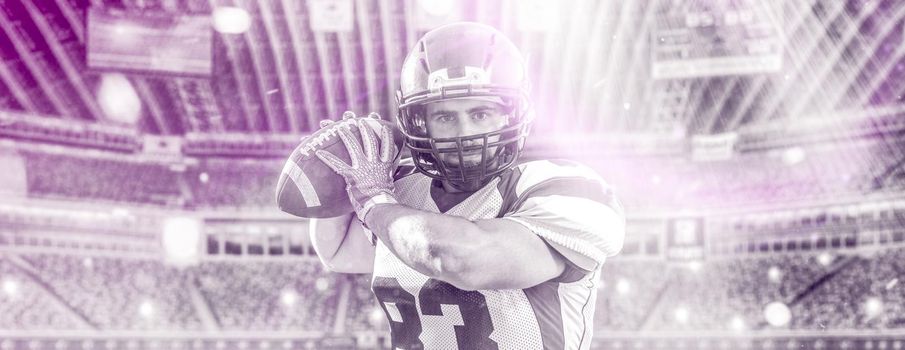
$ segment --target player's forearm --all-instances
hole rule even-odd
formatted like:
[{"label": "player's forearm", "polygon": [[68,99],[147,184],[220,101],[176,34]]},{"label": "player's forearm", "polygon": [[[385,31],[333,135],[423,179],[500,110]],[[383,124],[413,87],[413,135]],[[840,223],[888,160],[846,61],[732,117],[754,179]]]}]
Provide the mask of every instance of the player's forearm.
[{"label": "player's forearm", "polygon": [[460,257],[468,256],[467,252],[481,242],[477,237],[478,226],[467,219],[450,215],[443,215],[415,209],[400,204],[383,204],[373,208],[367,217],[367,225],[398,258],[408,266],[423,274],[452,283],[469,269],[467,260]]}]

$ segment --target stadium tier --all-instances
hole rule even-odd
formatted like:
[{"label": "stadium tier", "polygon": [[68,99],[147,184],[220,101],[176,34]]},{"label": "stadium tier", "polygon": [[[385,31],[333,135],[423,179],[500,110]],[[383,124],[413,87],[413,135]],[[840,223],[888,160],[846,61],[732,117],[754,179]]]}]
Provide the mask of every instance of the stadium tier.
[{"label": "stadium tier", "polygon": [[[902,155],[900,149],[905,149],[905,141],[864,140],[847,144],[824,144],[746,153],[726,161],[698,162],[653,157],[601,159],[589,161],[615,188],[628,207],[639,209],[685,207],[702,208],[809,201],[874,193],[895,192],[905,187],[905,178],[898,172],[895,164]],[[173,166],[151,161],[141,162],[27,151],[22,153],[26,161],[27,191],[29,196],[43,198],[93,199],[129,203],[199,208],[236,207],[270,208],[275,206],[274,190],[283,162],[277,159],[201,159],[189,165]]]},{"label": "stadium tier", "polygon": [[160,164],[127,162],[98,158],[35,152],[26,152],[25,157],[28,190],[29,194],[39,197],[74,198],[152,204],[172,204],[181,197],[178,175]]},{"label": "stadium tier", "polygon": [[211,309],[218,319],[222,330],[256,331],[276,330],[313,331],[331,331],[336,319],[336,307],[342,286],[337,276],[327,274],[316,261],[308,262],[290,262],[268,263],[255,262],[239,263],[202,263],[197,269],[199,288],[210,304]]},{"label": "stadium tier", "polygon": [[[325,273],[316,259],[287,262],[206,262],[191,268],[177,269],[155,261],[42,254],[6,255],[0,262],[0,277],[3,281],[3,296],[0,300],[0,330],[92,330],[247,331],[343,332],[384,331],[383,311],[374,301],[368,275],[342,276]],[[889,248],[867,253],[828,253],[715,259],[693,264],[648,260],[617,260],[609,262],[602,275],[604,286],[598,294],[595,330],[603,336],[611,332],[729,331],[736,332],[791,330],[872,330],[905,329],[905,286],[899,280],[905,276],[905,248]],[[766,306],[778,301],[790,312],[786,322],[775,324]]]},{"label": "stadium tier", "polygon": [[270,207],[275,206],[275,200],[274,193],[282,165],[281,161],[251,161],[205,160],[201,165],[190,167],[183,173],[179,174],[189,185],[194,205],[208,207]]}]

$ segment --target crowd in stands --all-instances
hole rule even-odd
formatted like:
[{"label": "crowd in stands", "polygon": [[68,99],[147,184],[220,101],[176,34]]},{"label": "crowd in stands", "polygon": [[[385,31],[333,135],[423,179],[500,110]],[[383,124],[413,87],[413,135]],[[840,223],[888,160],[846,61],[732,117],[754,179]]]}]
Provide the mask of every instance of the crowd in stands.
[{"label": "crowd in stands", "polygon": [[[203,330],[209,321],[222,331],[311,331],[328,333],[338,329],[352,333],[385,329],[384,315],[370,292],[370,275],[343,275],[327,273],[316,260],[272,261],[210,261],[178,270],[158,261],[27,253],[14,261],[7,257],[0,261],[0,279],[4,284],[0,296],[0,329],[78,329],[93,327],[104,330]],[[718,258],[696,263],[680,263],[654,259],[614,260],[604,266],[595,315],[595,331],[753,331],[775,329],[816,330],[905,329],[905,248],[888,248],[877,251],[860,251],[844,253],[768,254],[738,258]],[[765,306],[776,301],[788,306],[791,321],[778,325],[765,321]],[[205,321],[201,308],[209,308],[209,320]]]},{"label": "crowd in stands", "polygon": [[905,248],[873,252],[872,256],[854,256],[851,265],[839,271],[813,290],[808,297],[791,307],[793,314],[800,316],[792,318],[792,327],[806,329],[885,329],[905,327],[905,288],[902,284],[905,280]]},{"label": "crowd in stands", "polygon": [[198,206],[209,207],[274,207],[276,202],[275,197],[276,186],[282,167],[282,162],[276,161],[206,160],[201,166],[188,168],[184,175],[186,178],[193,197],[193,203]]},{"label": "crowd in stands", "polygon": [[[816,199],[843,194],[858,194],[902,188],[905,177],[889,168],[902,160],[888,150],[889,146],[884,140],[806,147],[802,147],[741,154],[729,160],[708,162],[694,162],[683,159],[659,159],[653,158],[589,160],[584,161],[611,183],[625,203],[631,207],[658,207],[676,205],[703,207]],[[273,207],[275,186],[283,164],[282,159],[207,158],[186,167],[185,171],[174,171],[161,164],[126,162],[34,152],[25,152],[29,195],[80,198],[93,198],[137,203],[172,204],[177,197],[196,207]]]},{"label": "crowd in stands", "polygon": [[602,287],[598,289],[597,308],[595,315],[595,325],[598,329],[617,330],[635,330],[640,329],[654,305],[656,305],[659,296],[667,285],[668,279],[661,273],[667,269],[667,264],[662,261],[617,261],[607,261],[602,270],[601,283]]},{"label": "crowd in stands", "polygon": [[652,310],[651,320],[645,327],[651,330],[683,330],[694,329],[717,330],[743,330],[764,328],[764,306],[774,301],[789,303],[805,293],[805,289],[833,268],[841,258],[826,257],[826,261],[820,264],[816,255],[765,255],[765,256],[715,260],[698,265],[675,265],[666,270],[670,280],[659,302],[659,309]]},{"label": "crowd in stands", "polygon": [[89,258],[48,254],[24,256],[24,259],[37,270],[39,278],[46,284],[48,291],[58,296],[91,323],[101,329],[118,330],[144,330],[167,329],[201,330],[201,322],[194,310],[187,290],[191,283],[191,274],[150,260],[137,260],[95,257]]},{"label": "crowd in stands", "polygon": [[358,274],[351,275],[347,279],[351,285],[346,322],[346,330],[353,332],[380,329],[382,322],[375,322],[375,318],[382,321],[386,314],[378,304],[371,290],[371,274]]},{"label": "crowd in stands", "polygon": [[877,179],[887,172],[889,166],[900,161],[889,154],[886,143],[879,141],[845,144],[845,146],[800,147],[737,155],[728,160],[701,162],[672,159],[648,159],[609,160],[595,168],[612,184],[628,206],[644,208],[681,205],[687,207],[705,208],[732,205],[780,203],[791,201],[823,199],[830,195],[856,195],[899,188],[896,181],[901,182],[905,177],[898,180],[892,179],[878,184]]},{"label": "crowd in stands", "polygon": [[208,301],[223,330],[284,330],[307,331],[330,331],[334,325],[341,288],[341,280],[335,275],[327,274],[316,260],[304,262],[295,261],[287,262],[204,262],[198,268],[200,289]]},{"label": "crowd in stands", "polygon": [[4,258],[0,256],[0,297],[0,330],[66,330],[85,329],[86,326],[81,324],[58,303],[53,300],[42,286],[38,284],[26,273]]},{"label": "crowd in stands", "polygon": [[154,204],[172,204],[182,197],[178,182],[178,175],[163,165],[151,163],[136,163],[90,157],[70,156],[48,153],[32,152],[26,154],[26,170],[28,191],[29,195],[40,197],[54,197]]}]

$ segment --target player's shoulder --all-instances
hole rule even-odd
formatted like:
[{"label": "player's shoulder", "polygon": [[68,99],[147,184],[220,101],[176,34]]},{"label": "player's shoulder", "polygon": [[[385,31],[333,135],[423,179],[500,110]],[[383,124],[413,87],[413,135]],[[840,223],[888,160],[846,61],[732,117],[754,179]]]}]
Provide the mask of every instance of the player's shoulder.
[{"label": "player's shoulder", "polygon": [[579,162],[565,159],[549,159],[547,160],[535,160],[523,163],[518,165],[510,176],[515,177],[509,181],[514,181],[516,193],[520,194],[538,186],[552,186],[556,187],[565,186],[573,186],[580,183],[591,183],[602,185],[606,183],[600,175],[593,169]]},{"label": "player's shoulder", "polygon": [[504,215],[518,209],[527,201],[532,198],[541,198],[553,196],[570,199],[589,199],[610,206],[617,206],[612,189],[595,170],[581,163],[575,161],[562,159],[551,159],[549,160],[538,160],[522,163],[503,175],[498,186],[503,199],[504,204],[500,214]]},{"label": "player's shoulder", "polygon": [[575,177],[600,178],[599,174],[591,168],[584,164],[577,161],[566,159],[546,159],[542,160],[535,160],[529,161],[519,164],[516,168],[520,169],[524,174],[529,173],[537,175],[545,174],[549,177]]}]

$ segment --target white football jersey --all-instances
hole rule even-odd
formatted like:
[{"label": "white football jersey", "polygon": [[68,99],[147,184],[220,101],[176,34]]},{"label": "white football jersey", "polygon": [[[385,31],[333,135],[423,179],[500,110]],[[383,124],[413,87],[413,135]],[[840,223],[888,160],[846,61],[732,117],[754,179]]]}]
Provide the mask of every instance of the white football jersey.
[{"label": "white football jersey", "polygon": [[569,261],[565,272],[559,277],[528,289],[463,291],[445,282],[423,275],[404,264],[379,241],[377,242],[371,288],[388,317],[394,349],[589,349],[591,341],[593,316],[601,267],[607,256],[616,254],[621,247],[624,235],[624,216],[621,206],[610,188],[595,172],[581,165],[565,161],[533,161],[514,167],[455,205],[451,203],[436,204],[430,194],[431,187],[439,184],[426,176],[416,172],[399,179],[395,182],[397,198],[401,204],[431,212],[440,212],[439,207],[450,207],[445,213],[473,220],[496,218],[509,219],[524,225],[541,237]]}]

